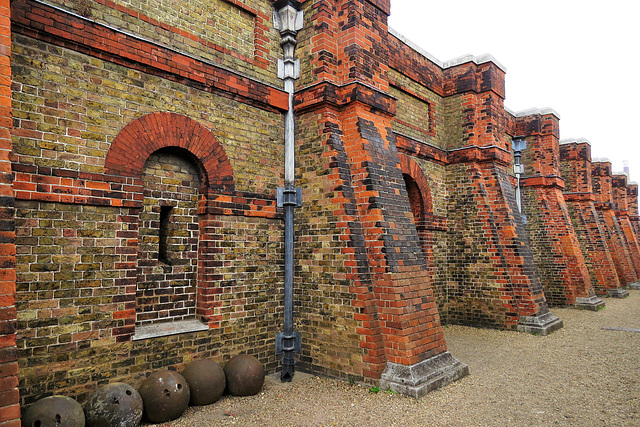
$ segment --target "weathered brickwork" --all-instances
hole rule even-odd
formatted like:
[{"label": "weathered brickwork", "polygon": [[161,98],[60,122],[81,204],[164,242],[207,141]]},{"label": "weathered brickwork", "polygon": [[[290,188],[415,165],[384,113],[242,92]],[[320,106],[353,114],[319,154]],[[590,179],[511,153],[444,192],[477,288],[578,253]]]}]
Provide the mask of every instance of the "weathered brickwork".
[{"label": "weathered brickwork", "polygon": [[[280,176],[280,149],[271,142],[281,139],[280,115],[272,113],[205,92],[198,92],[186,86],[135,71],[65,49],[58,48],[29,38],[18,36],[14,44],[12,64],[16,77],[13,82],[14,134],[16,163],[25,169],[29,167],[58,169],[70,171],[56,176],[73,178],[72,171],[100,174],[104,172],[107,152],[121,129],[148,113],[168,111],[196,119],[217,139],[226,142],[224,150],[238,174],[235,175],[235,188],[254,193],[275,192]],[[181,130],[183,125],[192,129],[194,125],[183,121],[160,127],[164,123],[155,121],[140,123],[139,128],[145,128],[150,136],[139,135],[138,142],[165,137],[156,129],[164,129],[176,140],[190,134]],[[52,179],[44,184],[59,186],[50,192],[65,195],[82,184],[76,181],[67,185],[72,188],[63,191],[64,184]],[[17,191],[37,192],[37,183],[30,181],[16,186]],[[114,161],[123,166],[131,161],[126,158],[119,158],[116,154]],[[58,86],[58,91],[37,91],[38,87]],[[82,195],[95,196],[90,186]],[[138,159],[140,171],[146,159]],[[18,176],[17,181],[27,180],[27,176]],[[152,147],[146,147],[144,151],[151,155]],[[269,174],[259,172],[265,169],[270,170]],[[234,119],[243,116],[242,122]],[[255,176],[264,176],[256,181]]]},{"label": "weathered brickwork", "polygon": [[591,148],[588,142],[578,141],[566,141],[560,144],[561,175],[565,183],[564,196],[576,235],[579,241],[594,289],[598,295],[606,295],[616,297],[623,297],[629,294],[621,288],[611,252],[604,234],[604,225],[600,220],[594,204],[595,197],[593,193],[591,171]]},{"label": "weathered brickwork", "polygon": [[[67,50],[64,33],[45,41],[42,32],[15,36],[12,64],[17,78],[13,80],[15,193],[19,200],[18,227],[19,245],[18,330],[21,400],[24,405],[54,392],[84,399],[99,383],[119,379],[138,383],[154,368],[181,365],[195,357],[213,357],[221,361],[241,351],[257,355],[270,369],[275,368],[274,333],[280,321],[281,221],[275,206],[275,191],[282,173],[280,150],[274,142],[282,139],[279,91],[272,89],[233,97],[198,84],[186,85],[175,80],[180,71],[165,73],[148,67],[137,70],[103,55],[106,50],[119,55],[118,45],[95,50]],[[211,331],[131,341],[141,325],[169,320],[198,319]],[[86,29],[91,24],[57,10],[61,24],[75,20]],[[25,34],[23,8],[27,3],[15,3],[16,18]],[[257,83],[240,77],[237,86],[256,87]]]},{"label": "weathered brickwork", "polygon": [[431,91],[411,80],[394,70],[390,70],[389,75],[391,83],[390,94],[397,99],[396,106],[396,115],[393,121],[393,131],[439,147],[443,146],[441,139],[444,115],[442,109],[442,99]]},{"label": "weathered brickwork", "polygon": [[[312,1],[231,0],[187,1],[89,0],[76,1],[0,0],[0,67],[4,67],[0,87],[0,185],[3,189],[0,210],[0,426],[18,427],[21,411],[39,398],[56,393],[84,400],[101,384],[123,380],[137,386],[151,371],[168,367],[179,370],[193,358],[210,358],[222,362],[243,351],[257,356],[269,373],[278,370],[274,336],[283,324],[284,214],[277,204],[277,190],[284,180],[284,117],[290,102],[278,76],[277,59],[283,55],[272,9],[287,4],[304,10],[304,27],[297,35],[301,74],[295,85],[296,186],[302,189],[303,205],[296,209],[294,235],[294,329],[303,336],[295,369],[404,390],[407,382],[446,361],[449,383],[467,374],[467,368],[448,353],[441,322],[547,334],[563,326],[548,305],[597,305],[595,295],[624,296],[623,287],[640,279],[638,187],[611,173],[610,164],[593,162],[585,144],[558,145],[558,119],[553,115],[512,115],[504,109],[505,68],[487,56],[441,65],[387,27],[391,0]],[[517,207],[511,138],[526,135],[524,194],[526,225]]]},{"label": "weathered brickwork", "polygon": [[627,244],[619,219],[615,216],[615,204],[613,199],[611,164],[605,161],[592,163],[592,177],[593,189],[595,197],[595,204],[601,223],[604,224],[604,231],[608,246],[611,248],[611,253],[621,285],[624,286],[638,282],[638,272],[635,268],[631,249]]},{"label": "weathered brickwork", "polygon": [[548,304],[561,306],[572,305],[595,310],[605,304],[601,300],[595,297],[595,293],[583,254],[570,217],[563,194],[564,183],[560,175],[559,118],[552,113],[543,112],[515,118],[515,134],[527,137],[527,147],[522,156],[522,162],[526,168],[524,176],[521,180],[523,212],[526,216],[526,227],[538,272]]},{"label": "weathered brickwork", "polygon": [[16,324],[17,312],[15,304],[15,238],[14,205],[10,157],[12,150],[11,133],[12,129],[11,92],[11,82],[12,74],[10,66],[11,39],[10,18],[10,1],[4,0],[0,2],[0,71],[2,78],[0,82],[0,217],[0,424],[4,427],[20,427],[20,413],[18,383],[18,369],[16,345]]},{"label": "weathered brickwork", "polygon": [[196,300],[199,226],[197,213],[200,184],[198,172],[193,165],[179,155],[161,151],[150,156],[146,162],[143,172],[144,199],[143,207],[138,216],[139,220],[138,245],[139,249],[136,301],[137,324],[159,321],[183,320],[196,317]]},{"label": "weathered brickwork", "polygon": [[614,205],[615,214],[622,232],[622,236],[629,250],[631,259],[638,278],[640,279],[640,248],[634,231],[629,218],[628,189],[627,176],[623,174],[614,174],[612,177],[612,201]]},{"label": "weathered brickwork", "polygon": [[149,2],[118,0],[67,1],[55,0],[51,2],[64,10],[73,12],[85,17],[87,22],[96,22],[160,44],[175,50],[226,66],[242,73],[276,84],[277,76],[271,71],[279,48],[279,40],[271,25],[272,1],[230,1],[220,0],[191,2],[159,1]]},{"label": "weathered brickwork", "polygon": [[640,218],[638,208],[638,194],[639,196],[638,184],[634,183],[629,183],[628,190],[628,196],[629,218],[631,222],[633,228],[636,234],[636,238],[640,239]]},{"label": "weathered brickwork", "polygon": [[[334,23],[353,33],[354,37],[330,53],[335,34],[328,31],[311,32],[311,38],[300,37],[301,58],[309,51],[318,54],[310,59],[310,63],[320,64],[323,75],[331,75],[331,79],[302,91],[297,97],[297,108],[304,128],[312,129],[311,137],[326,145],[322,156],[328,165],[311,172],[323,171],[323,178],[314,187],[322,186],[324,190],[314,190],[328,195],[327,206],[338,204],[333,212],[319,215],[325,208],[318,208],[310,221],[324,228],[336,226],[344,229],[340,238],[343,243],[341,251],[347,258],[345,275],[335,274],[350,280],[351,306],[356,310],[354,316],[356,331],[359,335],[360,359],[346,363],[358,370],[356,375],[378,379],[389,364],[413,365],[446,351],[430,281],[407,191],[407,187],[391,126],[391,118],[396,112],[396,101],[387,94],[386,64],[380,59],[388,47],[379,41],[387,38],[386,20],[379,20],[385,11],[368,1],[344,3],[343,13],[332,16]],[[305,11],[313,23],[330,16],[331,8],[327,3],[318,1],[308,5]],[[340,364],[346,358],[336,346],[343,343],[332,338],[331,343]],[[324,363],[323,358],[310,354],[310,363]],[[304,165],[311,164],[306,149],[300,161]],[[303,173],[300,183],[312,182],[308,175]],[[335,71],[334,54],[343,67]],[[310,82],[311,75],[301,77],[303,84]],[[329,307],[330,313],[335,313],[339,306]],[[322,252],[319,248],[314,248],[318,257]]]}]

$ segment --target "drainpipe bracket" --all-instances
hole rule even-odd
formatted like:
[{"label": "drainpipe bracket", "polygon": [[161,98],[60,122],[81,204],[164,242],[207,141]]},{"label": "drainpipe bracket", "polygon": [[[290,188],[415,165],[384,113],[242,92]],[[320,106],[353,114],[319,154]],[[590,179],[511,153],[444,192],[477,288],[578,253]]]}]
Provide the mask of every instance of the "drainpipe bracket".
[{"label": "drainpipe bracket", "polygon": [[301,336],[300,332],[294,331],[292,335],[287,335],[283,332],[276,333],[276,355],[281,354],[286,351],[293,351],[296,353],[301,353]]},{"label": "drainpipe bracket", "polygon": [[292,205],[295,207],[302,207],[302,187],[292,187],[288,188],[278,187],[277,190],[277,207],[283,207],[288,205]]},{"label": "drainpipe bracket", "polygon": [[300,76],[300,60],[298,59],[294,60],[290,59],[278,59],[278,68],[277,72],[278,74],[278,78],[283,80],[287,78],[298,79]]}]

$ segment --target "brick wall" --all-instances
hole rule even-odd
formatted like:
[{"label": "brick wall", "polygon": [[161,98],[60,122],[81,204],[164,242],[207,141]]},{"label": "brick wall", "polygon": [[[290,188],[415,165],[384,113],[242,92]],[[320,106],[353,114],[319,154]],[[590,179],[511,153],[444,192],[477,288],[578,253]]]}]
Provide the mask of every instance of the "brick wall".
[{"label": "brick wall", "polygon": [[[311,352],[302,359],[315,369],[336,375],[336,364],[346,364],[341,370],[371,378],[379,378],[388,362],[410,366],[446,351],[430,281],[403,174],[410,171],[402,168],[394,136],[391,132],[391,119],[396,112],[396,101],[388,95],[387,69],[383,58],[387,50],[386,12],[373,2],[363,1],[342,3],[338,12],[328,1],[305,4],[305,13],[316,31],[300,35],[300,55],[327,77],[327,82],[308,87],[297,95],[296,101],[301,130],[308,141],[299,151],[302,174],[298,183],[314,194],[310,206],[301,210],[302,233],[318,229],[339,231],[339,253],[328,254],[331,242],[318,247],[311,237],[303,239],[310,246],[301,248],[301,263],[312,263],[311,258],[324,260],[321,271],[313,271],[312,265],[302,265],[302,284],[311,296],[324,295],[323,311],[319,311],[318,304],[309,304],[308,327],[311,337]],[[339,319],[336,314],[353,313],[354,323],[339,324],[330,331],[322,331],[319,314]],[[342,300],[335,300],[341,295],[330,293],[324,283],[332,276],[335,280],[346,279],[350,285]],[[350,360],[344,349],[350,347],[354,341],[344,339],[354,328],[358,338],[360,360]],[[315,75],[302,75],[301,86],[311,82]],[[331,32],[325,28],[333,24],[343,31]],[[344,297],[350,298],[350,307],[344,307]],[[328,333],[332,333],[331,340],[321,341]],[[320,276],[320,281],[311,282],[310,278]],[[343,61],[339,70],[335,58]],[[323,27],[313,26],[322,21]]]},{"label": "brick wall", "polygon": [[619,219],[615,216],[615,205],[613,201],[611,163],[602,160],[602,162],[592,162],[592,175],[593,189],[595,197],[595,205],[601,222],[604,226],[604,232],[618,275],[621,285],[625,286],[634,283],[638,282],[638,273],[635,268],[631,250],[627,244]]},{"label": "brick wall", "polygon": [[146,161],[142,176],[144,201],[143,206],[137,217],[139,229],[138,234],[138,261],[136,303],[137,312],[136,323],[142,325],[160,320],[165,321],[193,319],[196,314],[196,299],[199,227],[197,211],[200,185],[198,171],[190,162],[177,153],[166,150],[154,153]]},{"label": "brick wall", "polygon": [[636,234],[636,238],[640,238],[640,217],[638,213],[638,184],[634,183],[629,183],[628,188],[629,219]]},{"label": "brick wall", "polygon": [[[272,72],[274,61],[277,57],[274,53],[280,50],[278,35],[272,28],[272,1],[235,1],[213,0],[204,2],[170,1],[141,2],[134,0],[117,0],[73,1],[55,0],[49,3],[55,5],[65,11],[70,11],[103,25],[117,28],[128,33],[176,50],[229,68],[274,84],[278,83],[276,74]],[[53,34],[61,34],[60,29]]]},{"label": "brick wall", "polygon": [[15,304],[15,244],[14,203],[13,193],[11,187],[12,178],[11,173],[10,154],[12,150],[11,132],[12,126],[11,89],[10,85],[12,73],[10,67],[11,38],[10,21],[10,1],[1,1],[0,6],[0,68],[3,78],[0,82],[0,157],[0,185],[1,189],[0,208],[0,234],[1,238],[0,253],[0,371],[0,424],[4,427],[20,427],[20,414],[18,384],[18,369],[16,345],[16,322],[17,312]]},{"label": "brick wall", "polygon": [[549,304],[559,306],[574,305],[594,310],[603,305],[602,300],[595,298],[595,293],[583,254],[562,192],[565,185],[560,175],[559,118],[554,113],[541,112],[516,117],[514,134],[527,137],[527,146],[522,155],[522,162],[525,166],[525,174],[521,180],[523,211],[526,215],[526,227],[536,266]]},{"label": "brick wall", "polygon": [[[239,352],[255,354],[269,370],[275,369],[274,336],[281,322],[280,279],[282,272],[282,217],[276,208],[275,191],[282,177],[282,113],[287,95],[272,86],[155,44],[153,57],[146,54],[151,42],[122,33],[97,21],[87,20],[35,2],[13,2],[14,20],[13,58],[14,164],[18,244],[17,339],[22,405],[56,392],[83,400],[99,384],[120,379],[136,385],[151,371],[166,366],[178,367],[196,357],[210,357],[222,361]],[[166,337],[132,340],[144,325],[169,320],[196,320],[207,330]],[[259,76],[261,65],[254,60],[239,57],[228,61],[241,60]],[[133,22],[133,15],[127,11],[120,18]],[[138,16],[140,28],[152,24]],[[104,11],[110,4],[91,3]],[[163,208],[169,220],[163,223]]]},{"label": "brick wall", "polygon": [[[12,83],[5,87],[5,169],[4,281],[0,283],[0,397],[0,424],[19,424],[19,407],[56,392],[84,400],[99,384],[119,380],[137,385],[150,371],[206,356],[222,362],[240,351],[256,355],[270,372],[278,368],[273,343],[282,322],[282,212],[276,206],[276,190],[283,180],[283,115],[289,103],[276,72],[276,59],[282,57],[278,33],[271,24],[272,2],[215,0],[207,3],[160,1],[150,4],[131,0],[78,2],[18,0],[11,2],[12,44],[5,26],[5,67],[11,50]],[[638,279],[637,203],[627,182],[612,185],[611,170],[593,164],[593,196],[589,196],[587,164],[561,163],[555,117],[514,118],[504,110],[504,71],[494,60],[476,58],[443,68],[388,31],[389,0],[304,1],[305,27],[298,36],[302,74],[296,85],[297,185],[303,189],[304,206],[297,209],[295,231],[295,328],[304,336],[298,369],[375,383],[394,363],[410,368],[447,353],[440,321],[548,333],[563,325],[549,310],[543,286],[555,279],[563,304],[593,296],[592,281],[599,294]],[[529,201],[528,235],[516,206],[510,140],[518,126],[528,131],[530,149],[525,160],[533,172],[526,180]],[[603,271],[592,271],[608,254],[621,282],[605,283]],[[168,330],[186,322],[197,327],[179,335],[145,335],[151,330]],[[0,10],[9,15],[9,1]]]},{"label": "brick wall", "polygon": [[568,140],[560,144],[561,176],[565,182],[564,195],[568,211],[586,263],[594,289],[598,295],[607,295],[617,297],[623,297],[629,294],[622,290],[610,249],[604,234],[604,227],[595,208],[591,171],[591,148],[588,142]]},{"label": "brick wall", "polygon": [[640,250],[636,236],[629,217],[628,189],[627,178],[626,174],[614,174],[612,177],[612,201],[614,205],[615,214],[622,232],[622,236],[628,248],[638,278],[640,278]]}]

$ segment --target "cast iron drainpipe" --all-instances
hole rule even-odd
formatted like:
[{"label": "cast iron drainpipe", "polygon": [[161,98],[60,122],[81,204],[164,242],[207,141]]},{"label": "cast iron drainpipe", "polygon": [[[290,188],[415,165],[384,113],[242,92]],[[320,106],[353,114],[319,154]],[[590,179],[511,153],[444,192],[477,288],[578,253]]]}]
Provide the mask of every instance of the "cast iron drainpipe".
[{"label": "cast iron drainpipe", "polygon": [[285,238],[284,307],[283,331],[276,334],[276,354],[282,354],[281,382],[288,382],[293,379],[295,368],[295,352],[300,352],[301,346],[300,333],[293,330],[293,267],[294,259],[293,254],[294,232],[294,208],[301,205],[301,189],[294,186],[295,156],[294,115],[293,107],[294,83],[300,73],[300,61],[294,59],[294,54],[297,43],[296,37],[298,31],[302,29],[303,23],[303,15],[300,2],[293,0],[280,0],[274,3],[274,27],[280,31],[284,59],[278,59],[278,78],[284,79],[284,88],[288,95],[288,109],[285,118],[285,188],[278,188],[278,206],[284,208],[285,220]]}]

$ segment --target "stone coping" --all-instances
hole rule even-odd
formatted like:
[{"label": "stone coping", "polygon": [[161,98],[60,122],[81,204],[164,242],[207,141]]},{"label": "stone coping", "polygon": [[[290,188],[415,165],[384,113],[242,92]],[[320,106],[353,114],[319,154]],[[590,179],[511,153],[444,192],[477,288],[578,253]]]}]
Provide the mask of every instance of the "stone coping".
[{"label": "stone coping", "polygon": [[210,328],[207,325],[196,319],[184,320],[180,321],[159,323],[146,325],[136,326],[136,331],[132,339],[134,341],[160,337],[207,330]]}]

